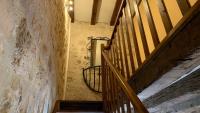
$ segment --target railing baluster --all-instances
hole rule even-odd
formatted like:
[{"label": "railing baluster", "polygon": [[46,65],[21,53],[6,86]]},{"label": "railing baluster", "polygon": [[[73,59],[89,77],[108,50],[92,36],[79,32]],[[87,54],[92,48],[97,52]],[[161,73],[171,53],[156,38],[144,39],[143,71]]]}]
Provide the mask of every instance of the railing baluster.
[{"label": "railing baluster", "polygon": [[86,77],[84,69],[82,71],[84,79],[85,81],[86,79]]},{"label": "railing baluster", "polygon": [[101,46],[101,61],[102,69],[101,67],[102,81],[102,90],[103,94],[102,92],[102,97],[104,101],[103,100],[104,105],[103,103],[104,107],[104,109],[106,113],[108,112],[107,109],[107,101],[106,97],[107,93],[105,89],[107,85],[105,81],[106,81],[105,76],[106,76],[105,71],[105,64],[104,59],[102,55],[102,53],[104,49],[103,43]]},{"label": "railing baluster", "polygon": [[165,29],[167,33],[169,33],[173,27],[171,21],[170,20],[169,13],[168,15],[167,10],[164,3],[163,4],[163,0],[157,0],[158,5],[161,16]]},{"label": "railing baluster", "polygon": [[185,15],[189,10],[191,8],[188,2],[188,0],[176,0],[183,15]]},{"label": "railing baluster", "polygon": [[158,35],[156,30],[154,21],[153,20],[151,12],[149,6],[149,2],[147,0],[143,0],[145,11],[146,9],[146,14],[148,21],[149,26],[151,33],[155,48],[157,47],[160,42],[159,41]]},{"label": "railing baluster", "polygon": [[109,110],[109,106],[108,95],[109,95],[107,91],[108,86],[107,79],[107,66],[104,58],[102,54],[104,50],[104,46],[102,43],[101,48],[101,55],[102,69],[102,73],[101,71],[102,75],[102,91],[105,93],[102,94],[104,99],[104,108],[106,113],[107,113],[111,112]]},{"label": "railing baluster", "polygon": [[121,101],[120,104],[121,102],[122,113],[125,113],[124,102],[124,98],[122,88],[121,91],[121,98],[120,96]]},{"label": "railing baluster", "polygon": [[112,50],[114,54],[113,55],[114,64],[116,68],[118,68],[117,59],[117,57],[115,49],[115,46],[116,42],[115,44],[116,36],[114,40],[113,38],[113,43]]},{"label": "railing baluster", "polygon": [[120,18],[120,24],[119,25],[120,31],[122,38],[121,37],[122,42],[123,54],[125,62],[125,66],[124,67],[126,70],[127,77],[126,75],[127,78],[126,79],[130,77],[130,73],[128,65],[127,52],[126,53],[125,39],[123,30],[122,21]]},{"label": "railing baluster", "polygon": [[[89,82],[88,81],[88,70],[86,70],[86,82]],[[87,84],[88,84],[89,83],[87,83]]]},{"label": "railing baluster", "polygon": [[112,77],[112,73],[109,67],[109,74],[110,88],[110,92],[111,96],[110,94],[111,98],[111,100],[112,106],[111,104],[112,108],[112,112],[116,111],[115,110],[114,96],[113,85]]},{"label": "railing baluster", "polygon": [[114,82],[115,89],[116,103],[116,108],[118,113],[120,113],[120,109],[119,106],[120,108],[119,99],[119,88],[117,84],[117,79],[116,81],[115,77],[113,77],[114,79],[113,78]]},{"label": "railing baluster", "polygon": [[[120,50],[117,46],[117,43],[119,43],[117,39],[120,37],[117,36],[118,32],[117,30],[115,37],[116,35],[114,42],[112,46],[113,46],[113,48],[117,61],[116,59],[116,63],[118,66],[117,67],[120,71],[122,73],[123,70],[120,70],[120,67],[121,67],[119,61],[119,54],[121,57],[121,53]],[[120,106],[121,100],[120,94],[119,96],[121,89],[120,91],[120,87],[117,85],[117,81],[118,80],[114,79],[113,80],[115,84],[114,85],[116,88],[116,94],[115,92],[116,96],[115,94],[116,98],[116,104],[118,113],[122,113],[120,112],[121,104]],[[119,50],[118,52],[116,51]],[[121,44],[120,45],[121,47]]]},{"label": "railing baluster", "polygon": [[[88,78],[89,78],[88,74],[88,70],[86,70],[86,79],[87,81],[86,82],[88,82]],[[88,84],[89,83],[87,83],[87,84]]]},{"label": "railing baluster", "polygon": [[[115,88],[113,75],[112,71],[109,75],[110,75],[111,83],[112,99],[113,103],[113,112],[116,112],[116,108],[118,107],[116,107],[117,105],[115,101],[116,96],[115,93],[116,95]],[[113,46],[111,48],[111,62],[112,60],[115,66],[116,66],[116,62],[115,55],[114,46]],[[114,39],[113,41],[113,45],[115,44]]]},{"label": "railing baluster", "polygon": [[[111,71],[109,67],[108,68],[109,72],[108,70],[108,77],[110,89],[109,92],[110,90],[110,96],[111,108],[112,113],[114,110],[113,95],[112,84],[111,75],[112,77],[111,72]],[[111,62],[113,63],[112,55],[113,55],[112,51],[112,47],[109,52],[108,53],[108,54],[110,57]]]},{"label": "railing baluster", "polygon": [[127,112],[129,113],[133,113],[131,112],[132,110],[131,109],[130,102],[127,98],[126,100],[127,108]]},{"label": "railing baluster", "polygon": [[107,65],[107,89],[108,95],[109,107],[109,111],[112,111],[111,100],[111,95],[109,94],[111,94],[110,90],[110,86],[109,75],[109,67]]},{"label": "railing baluster", "polygon": [[89,86],[92,86],[90,85],[91,83],[91,69],[89,67]]},{"label": "railing baluster", "polygon": [[109,76],[109,72],[108,74],[109,70],[106,62],[106,82],[107,86],[106,87],[107,91],[106,89],[107,95],[108,107],[107,105],[108,109],[108,113],[110,113],[110,111],[112,110],[111,107],[112,109],[111,104],[110,91],[109,93],[110,89]]},{"label": "railing baluster", "polygon": [[96,71],[96,67],[92,68],[94,69],[94,90],[95,88],[96,83],[95,85],[96,78],[95,71]]},{"label": "railing baluster", "polygon": [[[100,76],[102,72],[101,73],[101,69],[99,65],[99,74],[98,72],[99,79],[98,90],[100,93],[100,86],[101,80],[101,76]],[[103,65],[102,66],[103,68]],[[103,86],[103,83],[102,84]]]},{"label": "railing baluster", "polygon": [[116,112],[117,110],[116,96],[116,91],[115,86],[116,88],[115,83],[115,79],[113,73],[111,72],[112,81],[113,95],[113,99],[114,107],[114,111],[112,112]]},{"label": "railing baluster", "polygon": [[110,99],[109,87],[108,74],[108,67],[106,62],[106,84],[107,84],[106,88],[107,96],[108,106],[105,107],[108,107],[108,112],[112,111],[111,110]]},{"label": "railing baluster", "polygon": [[126,39],[129,53],[130,59],[130,63],[132,71],[132,75],[135,71],[135,67],[133,58],[133,54],[131,44],[130,36],[128,30],[127,17],[127,16],[124,10],[125,10],[125,8],[122,10],[124,15],[122,17],[122,24],[124,25],[126,33]]},{"label": "railing baluster", "polygon": [[[123,77],[125,77],[124,72],[125,74],[123,64],[124,64],[122,56],[122,47],[120,46],[122,46],[120,42],[121,39],[120,38],[119,31],[120,33],[119,29],[120,28],[118,28],[116,36],[118,40],[115,41],[117,41],[116,44],[118,41],[119,49],[120,60],[121,64],[120,62],[121,66],[118,67],[121,68],[119,67],[123,68],[119,71],[122,73]],[[118,86],[118,94],[117,92],[118,96],[118,101],[119,101],[118,105],[120,109],[119,108],[120,113],[125,113],[125,110],[123,104],[123,99],[121,94],[122,92],[122,90],[120,86]],[[119,61],[118,62],[119,64]]]},{"label": "railing baluster", "polygon": [[115,34],[116,39],[115,37],[113,48],[113,50],[115,54],[114,58],[116,62],[115,61],[116,67],[117,68],[119,69],[119,60],[118,56],[119,58],[118,54],[119,56],[117,49],[118,51],[117,46],[117,39],[116,38],[117,38]]},{"label": "railing baluster", "polygon": [[[113,84],[115,87],[114,86],[114,91],[115,101],[114,99],[116,107],[116,111],[119,113],[120,111],[119,106],[120,106],[118,102],[119,99],[118,94],[118,88],[116,82],[116,80],[113,76]],[[115,62],[116,68],[120,69],[118,68],[121,68],[119,66],[119,62],[118,55],[116,49],[117,51],[117,47],[116,36],[115,39],[113,41],[113,47],[112,45],[113,48],[112,49],[114,54],[114,58],[113,58]]]},{"label": "railing baluster", "polygon": [[138,65],[139,67],[141,64],[141,59],[139,51],[138,42],[137,42],[135,30],[134,25],[132,18],[133,18],[133,14],[136,14],[133,12],[131,12],[130,8],[130,4],[132,3],[128,2],[127,3],[127,7],[125,9],[127,10],[125,12],[127,17],[128,17],[127,21],[131,28],[133,38],[134,46],[135,51]]},{"label": "railing baluster", "polygon": [[[116,64],[115,53],[113,48],[115,47],[113,46],[111,48],[111,55],[112,53],[111,57],[111,61],[112,60],[114,65],[116,66]],[[114,46],[114,38],[113,40],[113,44]]]},{"label": "railing baluster", "polygon": [[[140,100],[137,96],[136,94],[130,86],[118,71],[110,61],[110,60],[106,54],[105,52],[102,52],[104,58],[108,65],[109,70],[110,69],[109,71],[112,71],[113,74],[118,81],[124,92],[127,97],[128,95],[128,97],[133,105],[134,105],[135,108],[136,106],[137,111],[141,113],[148,113],[147,109],[144,106]],[[109,75],[111,75],[110,73]],[[111,91],[110,93],[112,93]],[[124,102],[123,103],[124,105]]]},{"label": "railing baluster", "polygon": [[150,53],[149,50],[147,43],[147,42],[144,30],[142,20],[141,22],[141,18],[137,3],[134,1],[133,2],[133,3],[135,11],[135,16],[136,16],[139,27],[140,32],[142,41],[145,54],[146,58],[148,57]]},{"label": "railing baluster", "polygon": [[125,73],[124,64],[122,53],[122,51],[121,38],[119,29],[119,25],[117,31],[117,33],[118,41],[117,39],[119,46],[119,52],[120,56],[121,68],[122,69],[121,72],[124,77],[125,77]]},{"label": "railing baluster", "polygon": [[110,106],[111,108],[110,107],[111,113],[114,109],[113,106],[113,102],[112,89],[111,90],[112,86],[112,85],[110,77],[110,68],[108,66],[108,78],[109,84],[109,88],[108,92],[110,93],[109,98],[110,96]]}]

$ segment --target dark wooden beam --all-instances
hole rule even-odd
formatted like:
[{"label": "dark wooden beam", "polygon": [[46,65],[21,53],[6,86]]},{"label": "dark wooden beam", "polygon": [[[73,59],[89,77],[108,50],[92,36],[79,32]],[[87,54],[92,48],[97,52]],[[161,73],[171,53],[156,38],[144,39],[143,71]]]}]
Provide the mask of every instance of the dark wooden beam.
[{"label": "dark wooden beam", "polygon": [[102,0],[93,0],[93,5],[92,14],[91,21],[91,25],[95,25],[96,24],[98,19],[99,13],[101,6]]},{"label": "dark wooden beam", "polygon": [[[138,93],[140,92],[147,87],[164,74],[170,70],[174,67],[178,65],[178,63],[179,59],[183,59],[189,57],[187,56],[193,52],[196,48],[200,47],[200,35],[199,31],[200,27],[200,1],[198,1],[189,11],[180,21],[169,33],[167,36],[154,51],[138,69],[134,75],[129,82],[134,89],[135,87],[135,91]],[[153,68],[156,67],[158,68]]]},{"label": "dark wooden beam", "polygon": [[[71,22],[74,23],[74,0],[69,0],[73,2],[73,4],[68,4],[68,11],[69,15],[71,18]],[[70,10],[70,7],[72,7],[72,10]]]},{"label": "dark wooden beam", "polygon": [[110,24],[111,26],[115,25],[119,11],[120,11],[121,5],[123,2],[123,0],[117,0],[115,4],[115,6],[111,19]]},{"label": "dark wooden beam", "polygon": [[74,11],[69,11],[69,15],[71,18],[71,22],[74,23]]}]

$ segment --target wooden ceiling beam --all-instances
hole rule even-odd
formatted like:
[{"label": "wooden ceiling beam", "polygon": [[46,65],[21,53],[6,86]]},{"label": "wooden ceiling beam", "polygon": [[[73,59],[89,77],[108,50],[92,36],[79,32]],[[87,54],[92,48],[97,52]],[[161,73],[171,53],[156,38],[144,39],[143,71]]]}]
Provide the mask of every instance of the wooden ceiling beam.
[{"label": "wooden ceiling beam", "polygon": [[[68,9],[68,13],[71,18],[71,22],[74,23],[74,1],[75,0],[69,0]],[[71,4],[70,5],[70,1],[73,3]]]},{"label": "wooden ceiling beam", "polygon": [[110,24],[111,26],[115,25],[118,13],[120,9],[121,5],[123,1],[124,0],[116,0],[115,6],[111,19]]},{"label": "wooden ceiling beam", "polygon": [[97,22],[100,10],[101,6],[102,0],[93,0],[93,5],[92,14],[91,21],[91,25],[95,25]]}]

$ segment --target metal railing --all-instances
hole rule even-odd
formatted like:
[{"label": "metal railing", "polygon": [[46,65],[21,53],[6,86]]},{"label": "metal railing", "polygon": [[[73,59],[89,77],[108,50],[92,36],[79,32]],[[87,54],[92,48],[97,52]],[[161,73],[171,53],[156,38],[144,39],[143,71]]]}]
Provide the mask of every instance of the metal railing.
[{"label": "metal railing", "polygon": [[90,89],[95,92],[101,93],[102,91],[102,79],[101,70],[101,66],[93,66],[91,67],[90,67],[83,69],[83,77],[85,82],[89,89]]}]

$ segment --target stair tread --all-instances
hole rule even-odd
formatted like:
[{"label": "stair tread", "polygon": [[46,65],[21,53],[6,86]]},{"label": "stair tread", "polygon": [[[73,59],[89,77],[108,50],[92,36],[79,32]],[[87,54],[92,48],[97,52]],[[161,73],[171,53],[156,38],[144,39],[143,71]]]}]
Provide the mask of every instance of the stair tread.
[{"label": "stair tread", "polygon": [[88,112],[92,113],[93,111],[93,113],[98,112],[102,112],[103,110],[103,102],[101,101],[61,101],[60,104],[60,112],[77,112],[75,113],[79,112],[81,113]]},{"label": "stair tread", "polygon": [[103,112],[56,112],[59,113],[105,113]]}]

